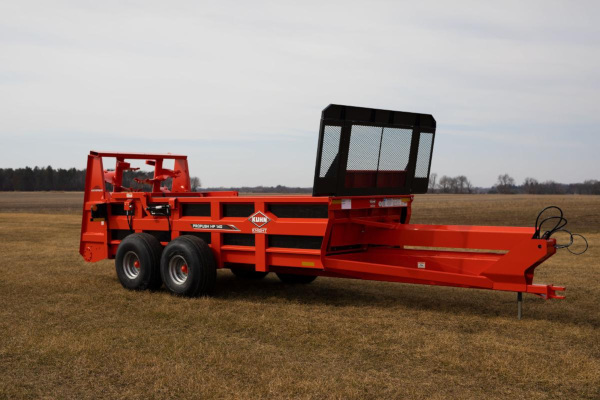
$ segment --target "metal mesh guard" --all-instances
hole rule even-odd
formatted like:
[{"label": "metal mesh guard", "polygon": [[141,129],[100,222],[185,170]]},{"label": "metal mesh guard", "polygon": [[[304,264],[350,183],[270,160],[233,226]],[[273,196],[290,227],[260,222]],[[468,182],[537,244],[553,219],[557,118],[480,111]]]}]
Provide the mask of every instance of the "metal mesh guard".
[{"label": "metal mesh guard", "polygon": [[326,125],[324,131],[321,160],[319,177],[323,178],[328,175],[335,175],[335,167],[333,164],[339,152],[339,147],[341,132],[341,127]]},{"label": "metal mesh guard", "polygon": [[417,160],[415,171],[415,178],[427,178],[429,175],[429,169],[433,140],[433,133],[424,133],[424,132],[420,134],[418,151]]},{"label": "metal mesh guard", "polygon": [[381,144],[382,128],[371,126],[353,125],[351,130],[350,143],[347,165],[347,170],[353,170],[376,171],[378,167]]},{"label": "metal mesh guard", "polygon": [[352,125],[346,170],[345,187],[350,188],[375,188],[394,187],[399,188],[404,186],[406,182],[406,172],[409,160],[413,132],[409,129],[392,128],[378,126]]},{"label": "metal mesh guard", "polygon": [[409,161],[410,149],[412,137],[412,130],[396,128],[384,128],[381,144],[380,159],[378,167],[379,170],[390,171],[402,171],[406,170]]}]

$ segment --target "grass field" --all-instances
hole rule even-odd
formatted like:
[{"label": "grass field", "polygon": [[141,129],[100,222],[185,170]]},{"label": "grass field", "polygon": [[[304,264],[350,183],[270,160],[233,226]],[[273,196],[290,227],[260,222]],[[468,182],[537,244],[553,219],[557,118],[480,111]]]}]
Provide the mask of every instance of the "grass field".
[{"label": "grass field", "polygon": [[410,398],[447,399],[493,398],[530,399],[600,399],[600,262],[600,196],[417,195],[412,222],[530,226],[543,205],[561,205],[572,229],[588,236],[590,250],[579,258],[562,251],[538,268],[535,281],[567,286],[567,300],[546,301],[526,294],[523,321],[516,320],[516,297],[513,293],[323,278],[303,288],[281,284],[274,276],[252,283],[236,281],[228,271],[219,271],[216,295],[211,298],[181,299],[162,291],[154,293],[125,291],[117,281],[112,260],[88,265],[78,254],[81,193],[0,193],[0,398],[146,399],[163,398],[317,399]]}]

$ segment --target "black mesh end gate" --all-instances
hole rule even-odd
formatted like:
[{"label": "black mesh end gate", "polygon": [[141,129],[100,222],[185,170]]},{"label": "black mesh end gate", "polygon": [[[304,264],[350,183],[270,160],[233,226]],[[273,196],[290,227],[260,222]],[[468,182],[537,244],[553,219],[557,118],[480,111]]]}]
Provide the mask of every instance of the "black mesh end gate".
[{"label": "black mesh end gate", "polygon": [[425,193],[428,187],[431,159],[435,135],[436,122],[432,115],[337,105],[330,105],[322,111],[313,190],[313,196],[359,196]]}]

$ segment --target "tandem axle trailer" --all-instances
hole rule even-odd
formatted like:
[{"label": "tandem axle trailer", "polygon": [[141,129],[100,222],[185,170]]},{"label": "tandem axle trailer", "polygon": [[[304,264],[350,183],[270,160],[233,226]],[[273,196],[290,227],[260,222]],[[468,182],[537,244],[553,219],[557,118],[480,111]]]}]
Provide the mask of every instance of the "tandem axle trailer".
[{"label": "tandem axle trailer", "polygon": [[[534,269],[556,252],[556,242],[548,231],[541,235],[541,227],[501,227],[410,224],[414,194],[427,192],[436,123],[431,115],[333,105],[329,105],[322,114],[312,196],[238,196],[237,192],[191,192],[187,157],[183,155],[92,152],[88,155],[81,233],[80,252],[87,262],[114,258],[117,275],[123,287],[136,290],[165,288],[178,295],[193,296],[209,294],[214,287],[217,269],[228,268],[239,278],[260,279],[272,271],[286,283],[308,283],[321,276],[510,291],[535,294],[546,299],[564,299],[557,293],[565,287],[533,283]],[[123,173],[132,169],[130,160],[141,160],[154,167],[153,178],[138,181],[151,188],[144,192],[123,186]],[[114,170],[105,169],[103,158],[116,158]],[[166,160],[173,164],[172,170],[163,167]]]}]

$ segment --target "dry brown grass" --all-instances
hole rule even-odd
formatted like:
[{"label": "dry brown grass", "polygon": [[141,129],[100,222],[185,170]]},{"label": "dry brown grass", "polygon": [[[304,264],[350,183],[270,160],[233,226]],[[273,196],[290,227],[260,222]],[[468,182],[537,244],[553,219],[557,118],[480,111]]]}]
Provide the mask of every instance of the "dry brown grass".
[{"label": "dry brown grass", "polygon": [[82,210],[83,192],[0,192],[0,213],[20,212],[43,213],[62,213],[81,214]]},{"label": "dry brown grass", "polygon": [[[587,234],[592,249],[578,258],[563,251],[538,268],[537,281],[568,285],[567,300],[546,302],[533,296],[525,296],[525,319],[517,321],[514,294],[488,291],[321,278],[306,287],[285,286],[272,277],[256,283],[238,282],[227,270],[219,273],[216,297],[183,300],[164,293],[132,292],[121,289],[110,261],[87,265],[78,254],[80,194],[0,194],[0,398],[250,398],[433,398],[570,398],[600,398],[600,275],[597,250],[600,243],[600,205],[598,197],[458,196],[418,196],[414,209],[414,222],[529,225],[543,204],[561,204],[577,230]],[[39,209],[65,214],[30,213]],[[25,199],[22,209],[13,205]]]}]

